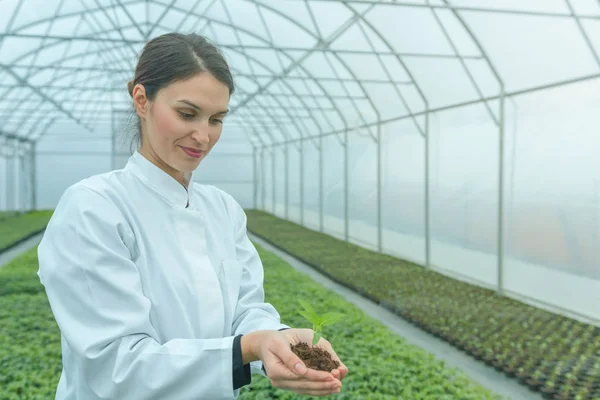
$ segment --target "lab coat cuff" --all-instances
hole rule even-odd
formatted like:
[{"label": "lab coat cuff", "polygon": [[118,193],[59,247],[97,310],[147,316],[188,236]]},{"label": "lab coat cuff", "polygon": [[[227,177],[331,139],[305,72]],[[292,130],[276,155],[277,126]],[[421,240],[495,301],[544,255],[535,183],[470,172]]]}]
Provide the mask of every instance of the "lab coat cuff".
[{"label": "lab coat cuff", "polygon": [[233,366],[232,370],[233,380],[233,389],[236,390],[242,387],[251,383],[251,368],[250,364],[243,364],[243,359],[241,345],[241,339],[242,335],[238,335],[234,338],[233,347]]}]

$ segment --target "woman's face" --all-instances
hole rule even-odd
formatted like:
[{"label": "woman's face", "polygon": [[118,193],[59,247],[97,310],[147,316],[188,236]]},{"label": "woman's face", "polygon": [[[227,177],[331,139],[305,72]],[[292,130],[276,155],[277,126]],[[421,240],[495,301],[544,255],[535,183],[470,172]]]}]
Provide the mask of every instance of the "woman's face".
[{"label": "woman's face", "polygon": [[217,80],[209,72],[203,72],[187,80],[175,82],[160,90],[152,103],[147,100],[143,86],[138,85],[134,88],[133,97],[137,112],[141,119],[142,139],[141,153],[187,187],[186,176],[197,168],[219,139],[222,131],[223,119],[228,111],[229,91],[228,86]]}]

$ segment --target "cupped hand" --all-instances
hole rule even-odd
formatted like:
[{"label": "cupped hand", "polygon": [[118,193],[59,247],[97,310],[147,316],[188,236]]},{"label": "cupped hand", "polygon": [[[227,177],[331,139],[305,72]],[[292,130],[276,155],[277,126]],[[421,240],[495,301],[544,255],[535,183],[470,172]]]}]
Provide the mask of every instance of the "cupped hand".
[{"label": "cupped hand", "polygon": [[[333,360],[339,362],[340,366],[332,371],[332,375],[337,379],[341,381],[346,377],[348,370],[334,350],[329,341],[321,337],[316,346],[330,353]],[[314,331],[310,329],[290,329],[282,331],[288,338],[289,342],[292,344],[297,344],[301,342],[304,342],[311,345],[312,343]]]},{"label": "cupped hand", "polygon": [[312,343],[313,331],[309,329],[291,329],[283,331],[258,331],[242,337],[242,346],[246,340],[251,349],[248,353],[254,355],[262,361],[272,385],[277,388],[288,390],[301,394],[315,396],[325,396],[341,392],[342,381],[349,370],[341,362],[327,341],[321,338],[317,346],[331,352],[332,358],[340,362],[341,367],[331,372],[318,371],[307,367],[297,355],[291,351],[290,344],[296,344],[300,342]]}]

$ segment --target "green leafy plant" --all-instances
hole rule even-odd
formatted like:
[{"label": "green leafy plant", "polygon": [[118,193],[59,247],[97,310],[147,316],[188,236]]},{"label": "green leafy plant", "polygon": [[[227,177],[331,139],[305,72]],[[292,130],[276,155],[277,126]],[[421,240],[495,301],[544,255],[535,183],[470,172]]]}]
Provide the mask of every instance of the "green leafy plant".
[{"label": "green leafy plant", "polygon": [[319,340],[322,336],[322,328],[325,326],[330,326],[335,324],[339,322],[344,319],[347,315],[341,313],[335,312],[329,312],[319,316],[312,306],[304,300],[299,300],[300,305],[305,309],[303,310],[298,310],[298,313],[303,316],[306,320],[312,324],[312,328],[314,332],[312,344],[313,346],[317,344]]}]

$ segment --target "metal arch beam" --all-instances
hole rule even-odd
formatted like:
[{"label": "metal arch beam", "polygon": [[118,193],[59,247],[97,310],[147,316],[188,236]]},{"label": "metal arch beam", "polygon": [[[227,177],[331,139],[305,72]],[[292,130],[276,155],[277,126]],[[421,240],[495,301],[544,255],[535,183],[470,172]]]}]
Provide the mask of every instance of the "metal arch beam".
[{"label": "metal arch beam", "polygon": [[[110,59],[114,57],[114,52],[109,50],[105,55],[104,52],[100,51],[97,53],[100,58],[103,58],[105,62],[110,62]],[[81,19],[89,26],[92,32],[96,31],[92,24],[87,17],[87,15],[82,15]],[[104,30],[102,26],[96,19],[93,14],[90,14],[91,19],[99,25],[100,30]],[[92,113],[92,121],[96,122],[99,117],[99,113]],[[104,78],[107,85],[110,83],[110,75],[106,74]],[[123,6],[121,2],[118,3],[126,13],[127,11]],[[112,103],[113,93],[110,93],[110,99]],[[87,5],[83,5],[83,9],[88,10]],[[81,66],[84,59],[82,58],[79,64]],[[92,72],[88,72],[88,77],[92,75]],[[84,94],[80,91],[79,98]],[[103,100],[101,96],[98,100],[99,101]],[[91,101],[86,108],[91,106]],[[118,66],[118,61],[114,63]],[[107,92],[103,95],[106,96]],[[103,79],[100,76],[99,79]],[[101,43],[99,47],[102,45]]]},{"label": "metal arch beam", "polygon": [[[84,12],[89,10],[88,6],[81,0],[80,1],[83,7],[84,13],[81,15],[81,19],[87,23],[93,33],[97,34],[104,32],[114,32],[118,29],[121,38],[125,38],[119,28],[119,26],[111,23],[108,31],[101,23],[94,12]],[[119,65],[121,60],[118,59],[122,56],[122,60],[127,64],[129,69],[133,70],[134,66],[129,53],[124,49],[125,45],[121,47],[116,46],[101,49],[98,49],[98,53],[101,57],[110,58],[109,55],[116,58],[115,65]],[[112,10],[116,17],[116,7],[113,7]],[[101,10],[102,14],[107,14],[107,10]],[[133,49],[133,45],[128,45],[132,51]],[[139,31],[139,27],[132,25],[132,26],[137,28]],[[117,51],[121,55],[116,55]]]},{"label": "metal arch beam", "polygon": [[[358,18],[356,15],[354,17],[342,25],[325,40],[319,40],[317,44],[313,49],[291,63],[278,77],[273,79],[266,84],[262,86],[248,98],[244,99],[237,107],[238,108],[242,107],[255,97],[261,94],[271,85],[276,81],[281,79],[298,66],[315,51],[321,48],[327,47],[329,43],[333,42],[336,39],[354,24],[354,23]],[[367,12],[373,7],[369,7]]]},{"label": "metal arch beam", "polygon": [[[118,32],[119,36],[125,40],[125,36],[123,35],[122,28],[118,24],[113,21],[108,12],[107,9],[111,7],[101,7],[97,0],[93,1],[100,7],[100,11],[103,13],[106,18],[114,28],[114,31]],[[118,0],[117,1],[121,9],[123,9],[126,14],[131,20],[134,25],[138,30],[143,37],[145,35],[137,23],[133,20],[128,12],[121,2]],[[137,52],[133,46],[130,43],[128,46],[133,54],[137,57]],[[95,16],[91,13],[87,13],[87,7],[84,3],[84,8],[86,11],[85,15],[90,15],[93,17]],[[113,7],[112,6],[113,11],[116,7]]]},{"label": "metal arch beam", "polygon": [[33,85],[27,81],[23,79],[10,68],[4,65],[1,65],[0,68],[2,68],[22,85],[29,88],[41,97],[47,101],[55,106],[56,108],[79,124],[87,129],[92,129],[81,122],[81,121],[67,110],[66,110],[59,104],[53,99],[48,96],[43,92]]},{"label": "metal arch beam", "polygon": [[[248,61],[252,60],[267,70],[275,74],[275,72],[268,66],[261,61],[255,58],[250,56],[244,52],[231,49],[231,51],[241,54],[245,58],[252,74],[254,70],[251,63]],[[280,100],[275,97],[272,98],[279,104],[284,111],[292,121],[298,131],[301,132],[303,131],[298,127],[297,122],[290,114],[288,109],[284,106]],[[300,102],[306,107],[306,105],[302,99],[298,96],[294,88],[286,84],[286,85],[291,92],[294,93]],[[265,126],[266,130],[269,135],[271,142],[275,142],[274,136],[271,133],[269,129]],[[280,127],[280,130],[285,139],[290,139],[287,136],[288,132]],[[255,78],[249,77],[259,88],[260,84]],[[232,21],[227,25],[234,27]],[[238,40],[241,44],[241,40],[238,35]],[[237,35],[237,30],[233,29],[236,33]],[[302,124],[304,122],[300,121]],[[258,102],[258,98],[256,101]]]},{"label": "metal arch beam", "polygon": [[[261,22],[271,44],[274,44],[274,39],[266,21],[264,17],[262,9],[259,4],[253,1],[259,15]],[[311,115],[314,125],[319,129],[321,134],[323,133],[323,129],[317,121],[313,114],[309,111],[309,114]],[[280,64],[282,71],[284,70],[284,65],[281,59],[281,51],[276,51],[277,58]],[[304,138],[305,134],[298,126],[296,126],[301,138]],[[326,96],[330,96],[319,84],[315,82],[320,88],[325,95]],[[329,99],[332,104],[337,112],[341,114],[334,103]],[[309,108],[306,103],[302,102],[303,106],[308,110]],[[301,152],[301,144],[298,144],[297,147]],[[326,120],[328,120],[325,113],[321,111]],[[317,141],[315,139],[314,144],[318,147]],[[303,121],[301,121],[304,128],[306,128]],[[291,85],[287,84],[285,85],[291,88]],[[312,100],[315,100],[314,96]],[[285,109],[287,110],[287,106]]]},{"label": "metal arch beam", "polygon": [[[313,12],[308,2],[305,2],[305,6],[311,18],[313,24],[318,34],[319,40],[323,41],[323,35],[320,29]],[[338,107],[336,103],[330,97],[330,101],[338,111],[338,114],[344,125],[344,131],[348,131],[348,122],[345,117],[343,113],[340,112]],[[324,52],[323,57],[328,63],[331,70],[336,78],[339,79],[340,77],[336,69],[334,68]],[[343,140],[338,136],[339,141],[344,146],[348,146],[347,140]],[[340,87],[341,85],[349,98],[349,93],[346,86],[340,82]],[[333,124],[326,118],[330,125],[333,131]],[[308,88],[305,82],[305,86]],[[352,100],[350,101],[354,104]],[[347,139],[347,136],[344,138]],[[364,94],[368,97],[368,95]]]},{"label": "metal arch beam", "polygon": [[[25,98],[15,103],[14,107],[11,113],[20,107],[24,102],[29,101],[30,98]],[[18,124],[16,129],[19,130],[26,122],[28,118],[25,115],[19,124]],[[33,74],[32,67],[28,68],[28,69],[24,79],[29,79]],[[37,58],[39,51],[42,47],[46,39],[42,39],[42,45],[36,51],[34,55],[34,60],[31,62],[34,63]],[[71,43],[67,43],[67,45],[64,50],[61,58],[64,58],[69,50]],[[61,2],[54,15],[57,16],[65,0],[61,0]],[[79,29],[83,20],[80,20],[75,29],[76,33]],[[48,31],[51,29],[55,22],[55,20],[52,20],[49,25]],[[56,75],[58,75],[58,71],[54,71],[53,76],[51,80],[56,79]],[[12,89],[10,89],[4,92],[3,97],[10,93]],[[44,104],[44,99],[42,98],[39,102],[40,106]],[[49,93],[48,95],[53,98],[57,97]],[[29,136],[32,130],[31,129],[27,135]],[[41,115],[39,119],[41,121],[42,117]],[[74,74],[73,78],[76,76]],[[84,123],[83,121],[80,122]]]},{"label": "metal arch beam", "polygon": [[54,117],[50,118],[37,135],[37,136],[32,135],[32,142],[34,143],[38,141],[43,135],[45,135],[48,130],[58,118]]},{"label": "metal arch beam", "polygon": [[[210,19],[203,16],[196,15],[197,17],[214,22],[215,23],[230,27],[235,30],[240,30],[249,35],[261,41],[266,42],[264,39],[248,31],[227,23]],[[80,11],[76,13],[72,13],[71,15],[76,14],[74,15],[86,14],[97,10],[90,10],[86,9],[85,11]],[[28,25],[34,25],[42,23],[45,20],[40,20]],[[326,95],[328,94],[315,79],[315,82],[323,91]],[[295,91],[293,88],[286,84],[291,91],[295,93]],[[280,14],[277,10],[272,10],[276,13]],[[299,98],[298,98],[301,103],[306,104]],[[164,5],[164,4],[153,1],[158,4]],[[58,18],[64,18],[66,14]],[[105,32],[111,32],[115,30],[115,29],[111,30]],[[174,9],[178,9],[178,7],[173,7]],[[110,50],[113,50],[118,47],[114,46],[116,47]],[[19,29],[26,29],[23,27]],[[127,4],[136,3],[134,2],[130,3]],[[187,11],[183,10],[179,9],[181,11]],[[271,68],[266,68],[269,70]],[[332,104],[336,104],[332,102]],[[26,55],[22,56],[25,57]],[[288,55],[285,56],[289,57]],[[276,75],[275,73],[272,74]]]},{"label": "metal arch beam", "polygon": [[[114,12],[116,8],[115,6],[111,7],[101,6],[98,1],[99,0],[94,0],[95,4],[96,3],[110,23],[114,26],[116,31],[118,31],[119,35],[123,38],[125,38],[118,23],[115,23],[107,11],[107,8],[112,8]],[[121,8],[128,18],[137,29],[141,36],[144,37],[146,35],[139,25],[131,15],[123,4],[120,0],[116,0],[117,5]],[[133,47],[131,47],[132,50],[136,55],[137,53]]]},{"label": "metal arch beam", "polygon": [[[523,15],[543,17],[558,17],[560,18],[571,17],[571,15],[566,13],[554,12],[533,11],[509,9],[498,9],[478,7],[459,6],[454,8],[459,11],[480,12],[485,13],[506,14]],[[429,6],[423,4],[392,0],[392,2],[382,3],[378,3],[380,4],[388,6],[405,7],[418,8],[429,8]],[[338,2],[348,4],[373,4],[373,0],[334,0]],[[600,20],[600,16],[584,15],[579,17],[583,19]],[[449,7],[442,5],[431,5],[436,9],[448,9]],[[332,0],[309,0],[312,2],[329,2]],[[294,0],[297,1],[305,1],[303,0]]]},{"label": "metal arch beam", "polygon": [[[298,119],[294,118],[289,111],[289,108],[285,107],[279,99],[274,96],[267,95],[267,100],[270,97],[278,104],[299,132],[303,132],[298,126]],[[251,72],[255,73],[251,63],[249,62],[250,60],[254,61],[265,69],[270,70],[269,67],[254,57],[251,57],[242,51],[235,51],[242,55],[248,63]],[[289,140],[289,132],[279,122],[281,118],[275,118],[277,127],[285,140]],[[264,121],[259,121],[261,122],[271,141],[271,142],[275,142],[275,138],[268,126],[264,124]],[[292,93],[294,93],[300,102],[304,103],[292,87],[288,87]],[[249,79],[253,81],[258,87],[261,84],[254,78],[250,75]],[[262,104],[256,98],[256,102],[260,105]],[[242,42],[238,35],[238,41]],[[303,121],[299,121],[304,125]]]},{"label": "metal arch beam", "polygon": [[[23,34],[8,33],[4,34],[0,34],[0,38],[15,38],[38,39],[46,38],[50,39],[66,41],[87,41],[130,44],[143,44],[147,41],[135,39],[120,39],[89,36],[80,36],[74,37],[55,35]],[[359,55],[363,54],[366,55],[376,54],[384,56],[393,56],[398,55],[403,57],[452,59],[459,58],[450,54],[425,53],[387,51],[347,50],[326,48],[318,51],[342,54]],[[234,48],[238,49],[265,50],[272,50],[280,52],[299,51],[309,51],[313,48],[301,47],[273,46],[243,45],[219,44],[219,48],[226,49]],[[479,60],[483,58],[481,55],[462,55],[463,59]],[[134,25],[123,25],[122,29],[128,29]]]},{"label": "metal arch beam", "polygon": [[590,40],[590,39],[582,24],[581,25],[580,17],[576,14],[574,9],[571,3],[571,0],[565,0],[566,3],[570,11],[573,18],[574,18],[577,25],[591,53],[594,58],[597,65],[600,69],[600,60],[599,56]]},{"label": "metal arch beam", "polygon": [[[252,32],[229,23],[212,19],[205,16],[194,14],[200,19],[204,19],[210,21],[211,23],[223,25],[233,29],[236,32],[240,31],[260,41],[267,43],[273,48],[272,37],[270,42]],[[257,3],[256,0],[250,0],[258,6],[269,10],[282,17],[314,37],[313,33],[308,30],[303,26],[299,24],[288,16],[273,8],[265,5],[261,3]],[[316,83],[326,96],[330,95],[315,78],[315,85]],[[296,94],[296,96],[301,103],[306,106],[306,105],[296,93],[294,88],[286,84],[291,91]],[[190,12],[188,11],[174,6],[173,9],[184,12]],[[156,0],[149,0],[156,4],[165,5]],[[315,119],[315,123],[319,128],[319,125]],[[284,53],[286,57],[291,58],[290,56]],[[276,76],[279,74],[272,73]],[[334,102],[331,103],[336,106]],[[230,50],[234,51],[236,50],[232,49]],[[267,70],[271,70],[269,67]],[[274,80],[278,80],[275,77]],[[243,54],[241,55],[248,56]]]},{"label": "metal arch beam", "polygon": [[[443,34],[447,38],[448,42],[451,47],[453,52],[458,58],[460,63],[472,84],[480,99],[484,99],[484,95],[472,74],[460,54],[451,36],[448,32],[446,28],[438,15],[435,9],[431,8],[431,12]],[[499,125],[499,120],[493,112],[490,106],[487,102],[483,102],[491,118],[498,127]],[[426,4],[430,5],[430,0],[426,0]]]},{"label": "metal arch beam", "polygon": [[[254,76],[255,72],[251,62],[250,63],[251,58],[246,53],[245,49],[243,47],[240,52],[243,54],[250,70]],[[258,122],[261,124],[271,140],[272,142],[274,137],[270,129],[262,120]],[[275,119],[277,123],[279,130],[285,139],[289,138],[289,133],[279,124],[279,120]],[[224,2],[222,5],[230,24],[233,25],[233,21],[230,14],[229,10]],[[234,31],[236,38],[241,45],[242,41],[239,35],[239,32],[236,28]],[[213,0],[213,1],[207,9],[211,7],[215,4],[217,0]],[[258,85],[259,85],[256,79],[250,78]],[[212,30],[212,25],[210,27]],[[215,37],[217,36],[215,33]]]},{"label": "metal arch beam", "polygon": [[[48,89],[52,90],[53,89],[61,90],[62,89],[69,89],[71,88],[75,90],[86,90],[84,89],[103,91],[112,90],[116,90],[111,88],[91,87],[87,88],[83,87],[78,87],[70,86],[72,87],[65,86],[61,87],[53,86],[48,86]],[[290,108],[281,104],[281,109],[285,110]],[[267,96],[276,98],[279,96],[272,94],[270,94]],[[61,78],[69,74],[67,73],[59,77],[58,79],[63,79]],[[267,66],[263,64],[264,68],[268,68]],[[311,109],[306,107],[302,109]],[[279,105],[280,104],[282,103],[278,101]]]},{"label": "metal arch beam", "polygon": [[[323,41],[322,35],[318,28],[310,7],[307,4],[306,7],[310,14],[318,34],[316,37],[311,30],[303,26],[278,10],[258,2],[257,0],[252,0],[256,6],[265,30],[269,36],[269,39],[272,45],[274,41],[263,14],[262,9],[266,9],[285,19],[306,32],[308,34],[316,39],[318,43]],[[327,97],[329,101],[333,106],[344,125],[345,129],[347,129],[348,124],[343,114],[329,93],[323,87],[319,81],[315,79],[314,82]],[[323,117],[333,129],[333,125],[331,121],[323,111],[322,113]],[[323,134],[323,128],[317,123],[316,119],[313,121]],[[299,65],[302,72],[310,76],[310,74],[305,69]],[[315,50],[308,49],[306,54],[311,54]],[[320,149],[322,146],[315,141],[314,144]],[[336,77],[340,78],[334,68],[333,70]],[[277,52],[278,58],[281,63],[279,56],[280,52]],[[307,86],[305,80],[303,85]],[[314,96],[311,90],[308,91]]]},{"label": "metal arch beam", "polygon": [[[429,103],[427,98],[422,90],[414,78],[410,70],[406,65],[400,56],[396,56],[396,58],[412,82],[420,96],[424,104],[426,110],[430,109],[429,108]],[[375,27],[363,16],[361,18],[362,22],[370,28],[379,38],[385,45],[388,49],[393,50],[393,47],[384,35]],[[419,131],[423,136],[422,130],[419,125],[415,115],[406,104],[405,107],[406,107],[413,122]],[[353,12],[355,12],[355,10],[347,4],[344,5]]]},{"label": "metal arch beam", "polygon": [[[79,29],[82,22],[86,22],[84,17],[82,17],[77,26],[75,31],[77,32]],[[29,72],[25,78],[25,79],[29,79],[33,74],[31,70],[29,68]],[[17,107],[23,102],[29,99],[30,98],[27,98],[23,99],[18,103],[16,107]],[[68,42],[66,50],[65,48],[65,55],[68,50],[70,45]],[[19,127],[26,121],[26,118],[23,118]],[[55,79],[58,72],[59,71],[55,71],[54,78]],[[35,54],[38,55],[37,51],[39,51],[39,48],[35,50]],[[80,98],[82,94],[83,93],[79,93],[77,97]],[[52,20],[50,24],[51,26],[55,21],[56,20]],[[62,55],[64,56],[60,59],[64,60],[66,56]],[[82,121],[81,120],[81,124],[85,125],[86,124]],[[42,99],[41,104],[43,104],[44,99]],[[56,94],[51,96],[55,98]],[[5,93],[5,94],[10,92],[10,90],[6,92]],[[88,44],[88,49],[91,44],[91,42],[89,46]],[[42,117],[40,117],[41,121]],[[88,129],[92,129],[91,127]],[[75,76],[72,77],[75,78]]]},{"label": "metal arch beam", "polygon": [[[147,42],[151,36],[156,28],[164,18],[168,12],[172,9],[172,7],[177,0],[171,0],[171,3],[166,7],[165,8],[163,12],[157,19],[154,23],[143,36],[146,40]],[[197,1],[196,6],[200,3],[198,2]]]},{"label": "metal arch beam", "polygon": [[477,47],[480,52],[483,56],[487,63],[497,80],[500,86],[502,91],[504,91],[504,82],[499,73],[497,69],[492,62],[491,59],[475,35],[470,27],[459,13],[457,8],[450,4],[450,0],[442,0],[452,12],[464,28]]},{"label": "metal arch beam", "polygon": [[[306,30],[303,26],[298,24],[294,21],[285,15],[276,10],[262,4],[256,4],[262,7],[267,8],[287,19],[291,22],[298,26],[302,29],[306,31],[310,34],[312,34],[310,31]],[[220,24],[227,25],[237,31],[242,29],[231,24],[224,24],[223,22],[214,20],[214,22]],[[315,82],[326,95],[328,95],[327,91],[323,89],[319,82],[315,80]],[[254,36],[258,39],[264,41],[264,39],[254,35],[250,32],[243,30],[247,34]],[[342,114],[339,113],[343,121],[345,121]],[[200,16],[198,17],[201,18],[207,19],[206,17]],[[319,126],[315,119],[315,125]],[[164,5],[164,4],[156,2],[154,3]],[[87,10],[83,13],[94,10]],[[40,21],[36,21],[36,23],[40,23]],[[336,106],[335,102],[331,102]],[[294,92],[293,88],[290,89]],[[132,4],[131,2],[127,4]],[[177,8],[176,6],[172,8]],[[289,57],[288,55],[285,56]]]}]

